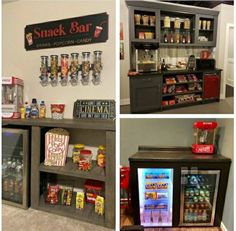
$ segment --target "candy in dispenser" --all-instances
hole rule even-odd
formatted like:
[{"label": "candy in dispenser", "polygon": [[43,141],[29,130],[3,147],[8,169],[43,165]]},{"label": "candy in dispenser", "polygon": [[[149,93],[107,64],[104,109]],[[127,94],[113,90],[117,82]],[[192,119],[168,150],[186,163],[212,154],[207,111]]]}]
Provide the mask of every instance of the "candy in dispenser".
[{"label": "candy in dispenser", "polygon": [[102,51],[94,51],[94,55],[93,68],[93,77],[92,81],[94,85],[96,85],[100,84],[101,80],[101,76],[102,64],[101,59]]},{"label": "candy in dispenser", "polygon": [[20,79],[15,77],[2,77],[2,118],[7,118],[5,119],[13,118],[13,119],[21,117],[20,110],[22,108],[23,104],[23,91],[24,85],[23,80]]},{"label": "candy in dispenser", "polygon": [[195,144],[192,145],[192,152],[196,154],[213,154],[215,150],[214,149],[215,140],[215,136],[217,125],[217,123],[215,122],[203,122],[199,121],[194,123],[194,128]]},{"label": "candy in dispenser", "polygon": [[69,64],[68,61],[69,55],[67,54],[61,54],[61,84],[62,86],[66,86],[68,81]]},{"label": "candy in dispenser", "polygon": [[70,69],[70,73],[71,81],[70,79],[71,85],[75,86],[76,84],[77,86],[78,80],[79,64],[79,53],[71,53],[71,60]]},{"label": "candy in dispenser", "polygon": [[91,169],[92,165],[92,152],[89,150],[82,150],[80,151],[79,160],[79,170],[88,171]]},{"label": "candy in dispenser", "polygon": [[52,86],[56,86],[58,81],[58,55],[52,55],[50,56],[51,58],[51,70],[50,74],[51,84]]},{"label": "candy in dispenser", "polygon": [[39,79],[40,77],[42,86],[47,86],[48,84],[48,69],[49,71],[48,62],[48,56],[41,56],[41,63],[40,70],[40,74]]},{"label": "candy in dispenser", "polygon": [[90,66],[90,52],[82,52],[82,77],[81,81],[83,85],[88,85],[89,83]]}]

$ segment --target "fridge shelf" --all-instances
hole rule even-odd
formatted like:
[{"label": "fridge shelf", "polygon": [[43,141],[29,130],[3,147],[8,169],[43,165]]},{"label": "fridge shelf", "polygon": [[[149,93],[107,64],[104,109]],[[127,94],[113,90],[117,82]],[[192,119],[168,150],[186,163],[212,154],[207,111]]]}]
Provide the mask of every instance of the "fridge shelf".
[{"label": "fridge shelf", "polygon": [[90,171],[83,171],[78,169],[77,165],[73,163],[71,158],[67,158],[67,160],[65,166],[45,166],[44,163],[41,163],[39,169],[42,172],[52,173],[75,177],[94,179],[93,180],[105,181],[106,177],[105,176],[105,172],[104,168],[97,166],[96,161],[93,161],[92,163],[92,167]]}]

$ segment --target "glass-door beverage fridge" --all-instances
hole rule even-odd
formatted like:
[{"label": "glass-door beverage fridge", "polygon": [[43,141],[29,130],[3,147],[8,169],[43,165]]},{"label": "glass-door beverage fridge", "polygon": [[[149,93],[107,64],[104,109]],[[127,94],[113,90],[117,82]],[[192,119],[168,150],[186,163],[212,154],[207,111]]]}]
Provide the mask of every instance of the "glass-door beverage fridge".
[{"label": "glass-door beverage fridge", "polygon": [[2,131],[2,197],[3,203],[23,208],[28,208],[29,192],[29,131],[27,130],[11,128],[3,128]]},{"label": "glass-door beverage fridge", "polygon": [[220,226],[222,218],[226,191],[231,160],[221,155],[194,155],[190,148],[168,148],[146,147],[139,147],[139,151],[129,158],[130,164],[131,201],[133,209],[134,225],[142,225],[145,227],[166,227],[203,226],[207,227],[212,226]]},{"label": "glass-door beverage fridge", "polygon": [[161,168],[157,169],[145,168],[138,168],[138,183],[139,191],[140,217],[141,225],[146,226],[172,226],[172,211],[173,189],[173,169],[169,169]]}]

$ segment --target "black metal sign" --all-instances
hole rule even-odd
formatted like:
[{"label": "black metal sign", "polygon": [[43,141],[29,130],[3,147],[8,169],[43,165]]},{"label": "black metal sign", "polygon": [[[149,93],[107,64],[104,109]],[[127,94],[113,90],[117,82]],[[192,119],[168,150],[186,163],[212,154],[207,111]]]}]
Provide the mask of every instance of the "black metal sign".
[{"label": "black metal sign", "polygon": [[75,118],[86,119],[90,118],[95,119],[107,119],[107,120],[116,118],[115,117],[115,101],[113,100],[77,100],[74,104],[73,117]]},{"label": "black metal sign", "polygon": [[106,42],[108,38],[108,13],[101,13],[97,14],[80,17],[54,21],[36,24],[28,25],[25,28],[25,50],[32,50],[50,48],[78,45],[96,43]]}]

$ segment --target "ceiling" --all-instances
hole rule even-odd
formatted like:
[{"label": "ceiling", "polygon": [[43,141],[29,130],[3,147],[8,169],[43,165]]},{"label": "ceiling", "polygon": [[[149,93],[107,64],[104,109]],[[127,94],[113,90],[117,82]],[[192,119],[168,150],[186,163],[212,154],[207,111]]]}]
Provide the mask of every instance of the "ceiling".
[{"label": "ceiling", "polygon": [[205,1],[207,0],[203,1],[169,1],[161,0],[164,2],[176,3],[180,4],[191,5],[200,7],[213,8],[222,3],[232,5],[234,5],[234,1]]}]

